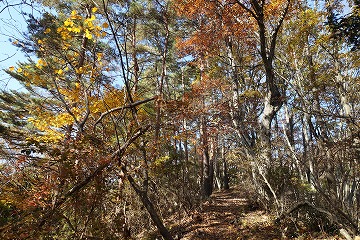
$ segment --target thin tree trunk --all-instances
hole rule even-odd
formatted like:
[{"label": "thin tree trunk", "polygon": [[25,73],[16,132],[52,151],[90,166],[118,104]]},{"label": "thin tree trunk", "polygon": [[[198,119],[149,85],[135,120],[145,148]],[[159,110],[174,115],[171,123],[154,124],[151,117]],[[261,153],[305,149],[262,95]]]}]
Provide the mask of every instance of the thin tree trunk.
[{"label": "thin tree trunk", "polygon": [[223,164],[222,168],[223,174],[222,172],[223,180],[223,189],[228,190],[229,188],[229,179],[227,165],[225,154],[225,149],[224,142],[221,147],[221,154],[222,166]]},{"label": "thin tree trunk", "polygon": [[170,33],[168,23],[167,11],[164,10],[163,17],[163,21],[166,33],[164,41],[164,49],[162,54],[161,71],[160,79],[158,85],[158,99],[156,103],[156,110],[155,131],[155,150],[157,156],[159,149],[160,127],[162,115],[161,111],[163,98],[163,91],[164,83],[166,79],[167,71],[167,57],[168,51],[169,37]]},{"label": "thin tree trunk", "polygon": [[284,106],[285,116],[285,121],[286,123],[283,128],[285,138],[291,155],[295,162],[296,168],[301,180],[304,180],[304,178],[301,164],[295,152],[294,141],[294,134],[293,129],[294,125],[293,121],[292,116],[290,116],[287,106],[287,105]]},{"label": "thin tree trunk", "polygon": [[127,174],[127,178],[130,184],[140,199],[144,206],[147,210],[151,218],[155,224],[160,233],[163,237],[166,240],[173,240],[173,238],[170,233],[164,225],[162,221],[156,211],[154,206],[150,200],[148,196],[146,191],[142,191],[136,183],[132,176],[128,175]]},{"label": "thin tree trunk", "polygon": [[209,143],[207,134],[207,130],[206,121],[205,117],[201,117],[200,128],[201,139],[202,145],[202,156],[203,176],[203,191],[204,197],[208,197],[212,194],[213,188],[213,164],[210,158],[209,151]]},{"label": "thin tree trunk", "polygon": [[137,22],[136,16],[134,19],[133,28],[131,45],[132,49],[133,71],[133,81],[132,92],[133,94],[137,94],[138,89],[139,75],[139,68],[137,56],[136,44]]},{"label": "thin tree trunk", "polygon": [[217,188],[220,189],[222,188],[222,174],[220,164],[221,159],[219,155],[218,143],[219,143],[218,135],[214,137],[211,143],[211,160],[213,164],[214,172],[213,174]]}]

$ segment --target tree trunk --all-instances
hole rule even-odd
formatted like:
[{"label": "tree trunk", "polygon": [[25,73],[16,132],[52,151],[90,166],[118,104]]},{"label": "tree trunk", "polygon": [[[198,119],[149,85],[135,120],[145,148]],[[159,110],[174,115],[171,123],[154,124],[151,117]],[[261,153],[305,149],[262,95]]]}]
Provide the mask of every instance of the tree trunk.
[{"label": "tree trunk", "polygon": [[219,190],[223,188],[223,181],[222,172],[220,167],[220,163],[217,158],[216,160],[215,158],[214,166],[215,166],[214,170],[215,182],[217,189]]},{"label": "tree trunk", "polygon": [[162,113],[161,109],[164,95],[163,91],[164,85],[165,80],[166,82],[167,70],[167,59],[169,40],[170,33],[168,24],[167,11],[164,11],[163,16],[163,22],[166,33],[164,41],[164,49],[162,53],[161,72],[160,78],[157,85],[158,85],[158,99],[157,99],[155,108],[156,108],[155,132],[154,140],[155,144],[155,158],[156,158],[159,152],[159,144],[160,132]]},{"label": "tree trunk", "polygon": [[222,167],[223,175],[222,173],[223,177],[223,189],[228,190],[229,188],[229,179],[227,167],[227,164],[225,156],[225,149],[224,144],[222,144],[221,151],[221,158],[223,166]]},{"label": "tree trunk", "polygon": [[293,117],[291,116],[290,115],[286,104],[284,107],[285,117],[285,123],[286,123],[283,127],[284,135],[286,139],[287,144],[289,149],[289,155],[292,156],[293,160],[295,161],[295,165],[297,169],[298,174],[301,180],[303,181],[304,179],[302,168],[300,161],[295,152],[295,148],[294,143],[295,145],[294,138],[294,134],[293,127],[294,129]]},{"label": "tree trunk", "polygon": [[204,197],[208,197],[212,194],[213,188],[213,163],[210,158],[209,151],[209,143],[207,134],[207,130],[206,121],[205,117],[201,117],[200,130],[201,139],[202,143],[202,156],[203,176],[203,193]]},{"label": "tree trunk", "polygon": [[172,236],[164,225],[162,221],[156,211],[154,206],[148,197],[147,193],[146,191],[142,191],[136,183],[134,179],[129,175],[127,175],[127,178],[130,184],[137,194],[150,215],[151,218],[155,224],[160,233],[163,237],[166,240],[173,240]]}]

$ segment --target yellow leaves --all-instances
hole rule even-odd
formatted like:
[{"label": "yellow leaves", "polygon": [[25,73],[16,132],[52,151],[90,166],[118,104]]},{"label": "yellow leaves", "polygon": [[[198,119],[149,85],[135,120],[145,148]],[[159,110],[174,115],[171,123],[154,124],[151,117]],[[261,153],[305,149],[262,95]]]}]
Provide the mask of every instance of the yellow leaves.
[{"label": "yellow leaves", "polygon": [[85,31],[85,37],[89,39],[92,39],[93,37],[93,36],[87,28]]},{"label": "yellow leaves", "polygon": [[35,141],[37,142],[52,143],[56,143],[60,141],[64,138],[64,134],[57,132],[51,129],[48,129],[45,135],[40,135],[26,138],[27,141],[31,141],[31,142]]},{"label": "yellow leaves", "polygon": [[81,55],[77,52],[74,52],[73,55],[75,58],[79,57]]},{"label": "yellow leaves", "polygon": [[241,95],[241,97],[250,98],[257,98],[261,97],[261,93],[257,90],[245,90]]},{"label": "yellow leaves", "polygon": [[81,32],[81,28],[79,27],[71,27],[73,28],[68,28],[67,27],[68,31],[76,33],[80,33]]},{"label": "yellow leaves", "polygon": [[70,19],[75,20],[81,20],[82,18],[80,15],[79,16],[76,10],[73,10],[71,13]]},{"label": "yellow leaves", "polygon": [[64,71],[61,69],[57,69],[59,70],[55,70],[55,74],[62,75],[64,74]]},{"label": "yellow leaves", "polygon": [[37,62],[36,67],[39,67],[37,68],[41,69],[45,66],[47,66],[47,64],[45,60],[41,59],[40,58]]},{"label": "yellow leaves", "polygon": [[93,22],[96,18],[95,15],[93,15],[89,18],[85,19],[84,24],[92,28],[93,26]]},{"label": "yellow leaves", "polygon": [[75,10],[74,9],[71,13],[71,15],[72,17],[77,15],[77,11]]},{"label": "yellow leaves", "polygon": [[79,120],[80,118],[80,116],[83,110],[76,107],[73,107],[71,110],[72,113],[76,116],[77,116],[76,119]]},{"label": "yellow leaves", "polygon": [[[83,34],[83,36],[90,40],[94,40],[94,36],[97,37],[105,37],[106,33],[102,31],[103,26],[108,27],[107,23],[101,25],[97,24],[96,17],[95,15],[91,15],[90,17],[85,19],[86,20],[81,21],[83,18],[75,11],[73,11],[70,17],[64,21],[63,26],[59,27],[57,30],[58,33],[61,34],[62,39],[68,41],[72,40],[73,37],[79,34]],[[93,8],[93,12],[95,11],[96,13],[97,9],[98,8]]]},{"label": "yellow leaves", "polygon": [[4,199],[0,200],[0,205],[11,205],[12,202],[7,200],[2,200]]},{"label": "yellow leaves", "polygon": [[46,129],[46,125],[45,123],[47,122],[43,121],[39,120],[40,119],[36,119],[33,117],[29,117],[28,120],[28,122],[32,123],[37,129],[41,131],[45,131]]},{"label": "yellow leaves", "polygon": [[98,8],[94,7],[92,9],[92,13],[93,13],[97,12]]},{"label": "yellow leaves", "polygon": [[[10,66],[8,70],[12,72],[16,71],[15,70],[15,67],[14,66]],[[21,68],[17,68],[16,72],[18,73],[22,73],[23,71],[23,69]]]},{"label": "yellow leaves", "polygon": [[319,13],[318,13],[314,10],[310,9],[306,9],[300,16],[302,17],[302,25],[307,26],[312,28],[315,25],[319,22],[320,17]]},{"label": "yellow leaves", "polygon": [[[92,39],[93,37],[92,33],[89,31],[97,30],[94,32],[96,36],[100,36],[100,34],[98,34],[99,28],[99,26],[96,26],[95,28],[93,21],[96,19],[94,15],[93,15],[89,18],[85,19],[84,24],[86,26],[85,33],[85,37],[89,39]],[[100,29],[101,31],[101,26]]]},{"label": "yellow leaves", "polygon": [[96,37],[107,36],[102,34],[105,32],[101,32],[102,28],[100,26],[96,26],[95,29],[94,33]]},{"label": "yellow leaves", "polygon": [[80,67],[74,70],[77,72],[75,73],[79,74],[83,74],[84,72],[84,67]]},{"label": "yellow leaves", "polygon": [[[80,62],[80,55],[83,50],[79,45],[84,37],[93,41],[98,41],[100,37],[107,35],[102,31],[103,27],[108,27],[108,23],[103,23],[97,20],[94,14],[86,18],[79,15],[77,11],[73,11],[62,23],[58,28],[48,28],[42,31],[44,34],[53,33],[40,39],[36,39],[36,43],[40,45],[43,49],[44,57],[37,60],[28,68],[22,65],[21,67],[13,66],[9,67],[9,71],[21,73],[24,83],[28,86],[41,87],[46,94],[56,93],[66,105],[59,104],[55,101],[45,101],[44,105],[39,107],[39,109],[32,109],[28,121],[34,128],[37,132],[36,136],[32,136],[30,139],[41,142],[57,142],[63,140],[66,126],[84,118],[89,107],[91,114],[96,114],[97,118],[100,112],[104,112],[109,107],[115,107],[123,104],[124,94],[119,91],[113,89],[103,96],[97,95],[94,85],[101,72],[105,67],[107,62],[103,60],[104,54],[100,52],[89,52],[92,56]],[[58,43],[61,53],[56,55],[51,47],[52,42]],[[97,12],[96,7],[92,12]],[[45,105],[50,103],[51,107]],[[50,54],[46,52],[50,49]]]},{"label": "yellow leaves", "polygon": [[57,33],[61,33],[60,34],[66,29],[64,27],[60,27],[58,28],[57,29]]},{"label": "yellow leaves", "polygon": [[57,27],[57,33],[59,33],[60,34],[62,39],[64,40],[68,40],[71,39],[71,34],[70,36],[68,28],[63,27],[59,27],[58,29]]},{"label": "yellow leaves", "polygon": [[[75,121],[74,117],[68,112],[63,109],[63,111],[58,113],[54,112],[47,111],[47,110],[40,107],[36,107],[30,111],[31,117],[29,117],[27,121],[33,125],[37,130],[41,132],[27,140],[34,140],[40,142],[44,142],[48,143],[53,142],[57,142],[63,140],[64,136],[64,132],[62,129],[67,126],[73,124]],[[71,113],[77,115],[80,119],[80,114],[82,110],[73,108]]]},{"label": "yellow leaves", "polygon": [[64,22],[64,26],[67,27],[73,27],[74,26],[74,22],[70,19],[68,19]]},{"label": "yellow leaves", "polygon": [[270,3],[266,4],[265,8],[264,12],[265,10],[266,15],[273,17],[278,17],[281,13],[282,15],[282,11],[287,3],[286,1],[282,0],[273,0],[268,2]]},{"label": "yellow leaves", "polygon": [[71,45],[70,43],[66,42],[64,42],[62,48],[62,49],[66,51],[67,50],[68,50]]},{"label": "yellow leaves", "polygon": [[170,158],[169,156],[164,156],[162,157],[161,157],[155,160],[153,164],[154,166],[158,167],[162,166],[171,159]]},{"label": "yellow leaves", "polygon": [[99,61],[101,61],[103,57],[103,53],[96,53],[97,59]]},{"label": "yellow leaves", "polygon": [[97,101],[94,101],[89,107],[91,112],[93,113],[97,113],[102,112],[103,108],[103,101],[101,100]]},{"label": "yellow leaves", "polygon": [[90,29],[91,31],[94,27],[94,26],[92,21],[88,21],[84,20],[87,22],[83,22],[87,25],[88,29],[86,30]]},{"label": "yellow leaves", "polygon": [[55,117],[52,125],[59,128],[63,126],[65,126],[73,123],[74,121],[73,117],[68,113],[62,113],[60,114],[59,114]]}]

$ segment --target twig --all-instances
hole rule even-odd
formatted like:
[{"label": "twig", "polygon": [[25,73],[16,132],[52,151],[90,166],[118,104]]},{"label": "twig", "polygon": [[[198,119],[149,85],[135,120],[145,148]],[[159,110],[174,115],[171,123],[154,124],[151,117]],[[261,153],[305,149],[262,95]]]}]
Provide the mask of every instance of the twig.
[{"label": "twig", "polygon": [[113,112],[118,111],[129,108],[132,108],[147,102],[151,101],[155,99],[155,97],[154,97],[134,102],[127,105],[126,105],[119,107],[113,108],[101,114],[101,115],[97,121],[95,122],[94,127],[95,128],[98,123],[101,122],[104,117]]}]

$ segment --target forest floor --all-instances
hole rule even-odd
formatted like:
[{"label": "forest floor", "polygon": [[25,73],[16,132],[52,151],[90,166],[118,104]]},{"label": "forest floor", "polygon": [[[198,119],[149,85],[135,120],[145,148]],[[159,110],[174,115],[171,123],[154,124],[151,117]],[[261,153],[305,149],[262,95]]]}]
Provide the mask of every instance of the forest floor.
[{"label": "forest floor", "polygon": [[[214,240],[240,240],[251,239],[256,240],[287,239],[343,239],[338,236],[329,236],[322,232],[304,233],[293,238],[284,236],[282,227],[274,223],[275,217],[263,210],[254,208],[253,204],[249,204],[246,194],[239,189],[233,189],[215,192],[207,201],[203,203],[201,208],[196,212],[192,213],[190,217],[185,218],[178,220],[176,224],[172,224],[171,231],[176,239],[187,240],[195,240],[199,239]],[[169,222],[166,224],[169,226]]]}]

